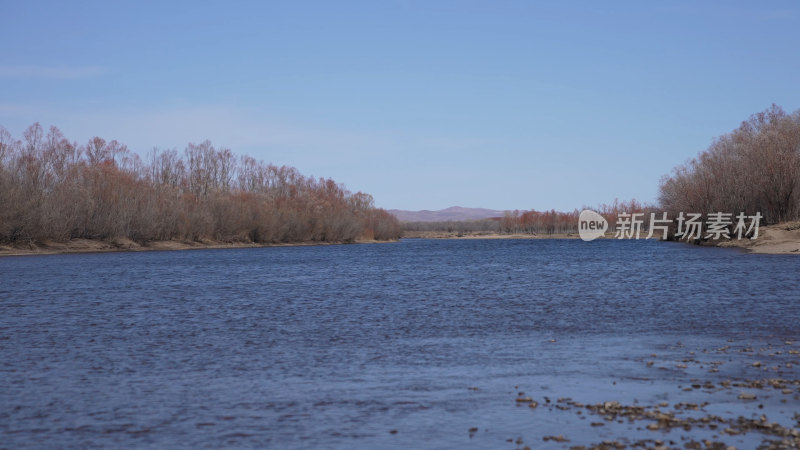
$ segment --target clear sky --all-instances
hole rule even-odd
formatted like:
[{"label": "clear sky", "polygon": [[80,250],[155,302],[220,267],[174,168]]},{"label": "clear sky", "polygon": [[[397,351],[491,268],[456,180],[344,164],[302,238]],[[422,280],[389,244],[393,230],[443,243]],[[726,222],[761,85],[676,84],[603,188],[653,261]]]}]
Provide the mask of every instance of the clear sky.
[{"label": "clear sky", "polygon": [[205,140],[272,163],[293,165],[306,175],[328,177],[374,196],[379,207],[407,209],[439,209],[454,205],[500,209],[570,209],[622,199],[656,200],[659,178],[753,114],[776,102],[790,112],[800,108],[800,5],[796,2],[645,2],[423,1],[147,2],[143,1],[53,2],[0,0],[0,123],[17,137],[34,121],[59,127],[69,138],[84,143],[94,135],[119,140],[141,155],[153,147],[183,149],[187,143]]}]

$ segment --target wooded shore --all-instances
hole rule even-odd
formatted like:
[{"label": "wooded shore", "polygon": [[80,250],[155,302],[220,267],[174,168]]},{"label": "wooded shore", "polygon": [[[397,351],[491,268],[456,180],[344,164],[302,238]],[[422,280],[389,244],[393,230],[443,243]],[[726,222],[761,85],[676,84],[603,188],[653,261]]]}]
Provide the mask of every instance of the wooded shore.
[{"label": "wooded shore", "polygon": [[[10,245],[0,245],[0,257],[7,256],[47,255],[59,254],[125,252],[194,250],[205,249],[226,249],[304,246],[337,245],[350,243],[351,242],[328,242],[312,241],[288,243],[227,242],[212,240],[194,241],[164,240],[139,243],[126,239],[75,239],[63,242],[50,242]],[[396,242],[396,240],[377,240],[361,239],[351,243],[362,244]]]}]

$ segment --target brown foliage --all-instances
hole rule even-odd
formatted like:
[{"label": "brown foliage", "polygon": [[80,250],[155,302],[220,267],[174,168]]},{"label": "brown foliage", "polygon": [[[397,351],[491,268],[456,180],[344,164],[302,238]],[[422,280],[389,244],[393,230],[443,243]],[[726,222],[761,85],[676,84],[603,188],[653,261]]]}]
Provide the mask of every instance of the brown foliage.
[{"label": "brown foliage", "polygon": [[759,211],[767,224],[800,219],[800,110],[788,115],[778,106],[773,104],[769,109],[752,116],[737,129],[715,140],[708,149],[686,163],[674,169],[672,175],[664,177],[661,182],[659,199],[663,208],[674,216],[680,211],[706,214],[716,212],[753,215]]},{"label": "brown foliage", "polygon": [[17,141],[0,125],[0,242],[7,242],[125,237],[138,241],[173,239],[207,239],[269,243],[318,241],[325,242],[352,242],[364,236],[385,240],[399,238],[400,226],[396,219],[381,209],[375,208],[371,196],[361,193],[352,193],[332,180],[307,178],[291,167],[277,167],[246,156],[237,158],[229,148],[217,149],[208,141],[187,146],[182,157],[176,150],[161,151],[155,148],[148,154],[146,163],[122,144],[96,137],[83,146],[67,140],[57,128],[51,127],[46,135],[37,122],[26,130],[22,141]]},{"label": "brown foliage", "polygon": [[545,234],[549,235],[558,234],[577,233],[579,211],[567,212],[559,212],[554,210],[546,211],[538,211],[534,210],[526,211],[520,211],[516,210],[512,212],[506,212],[501,221],[501,230],[507,233]]}]

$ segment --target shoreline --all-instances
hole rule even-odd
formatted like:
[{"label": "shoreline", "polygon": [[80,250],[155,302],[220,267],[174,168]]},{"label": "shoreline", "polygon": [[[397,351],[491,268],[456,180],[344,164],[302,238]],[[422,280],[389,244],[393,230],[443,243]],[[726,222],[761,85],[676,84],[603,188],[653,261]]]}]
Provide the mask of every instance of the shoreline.
[{"label": "shoreline", "polygon": [[[468,232],[464,233],[437,231],[410,231],[403,234],[402,239],[510,239],[512,240],[517,239],[521,240],[526,239],[581,239],[578,234],[569,233],[547,234],[532,234],[518,233],[508,234],[481,232]],[[613,238],[613,233],[600,238],[602,239]]]},{"label": "shoreline", "polygon": [[[87,253],[193,250],[202,249],[230,249],[298,246],[343,245],[351,243],[314,241],[283,243],[229,242],[213,240],[192,241],[172,240],[150,241],[142,244],[125,238],[113,239],[75,239],[63,242],[49,241],[27,245],[0,245],[0,257]],[[791,222],[760,227],[758,240],[744,239],[740,240],[704,241],[702,246],[740,249],[743,253],[762,254],[800,255],[800,222]],[[580,239],[579,234],[569,233],[543,234],[507,234],[480,232],[470,232],[464,233],[437,231],[415,231],[404,233],[401,239],[505,240]],[[392,243],[398,240],[383,241],[358,239],[353,244]],[[615,239],[613,233],[609,232],[597,239]]]},{"label": "shoreline", "polygon": [[[125,238],[107,239],[85,239],[81,238],[62,242],[49,241],[23,246],[0,245],[0,257],[95,253],[138,252],[161,251],[175,251],[213,249],[231,249],[306,246],[341,245],[351,244],[344,242],[329,242],[315,241],[284,243],[229,242],[212,240],[193,241],[175,240],[169,240],[149,241],[143,244]],[[360,239],[351,243],[358,244],[389,243],[398,241],[364,240]]]},{"label": "shoreline", "polygon": [[[745,239],[739,240],[735,239],[716,241],[706,241],[699,244],[703,246],[741,249],[743,253],[762,254],[783,254],[800,255],[800,222],[787,222],[778,224],[759,227],[759,237],[755,240]],[[439,231],[413,231],[404,233],[402,239],[490,239],[527,240],[546,239],[580,239],[579,235],[575,233],[543,234],[509,234],[478,232],[469,232],[463,233]],[[609,232],[597,239],[615,239],[614,233]],[[684,241],[670,241],[675,242],[689,243]]]},{"label": "shoreline", "polygon": [[724,248],[737,248],[742,250],[747,253],[758,254],[763,254],[800,255],[800,222],[789,222],[785,223],[777,224],[760,227],[759,232],[759,237],[754,240],[747,239],[737,240],[737,239],[709,242],[708,245]]}]

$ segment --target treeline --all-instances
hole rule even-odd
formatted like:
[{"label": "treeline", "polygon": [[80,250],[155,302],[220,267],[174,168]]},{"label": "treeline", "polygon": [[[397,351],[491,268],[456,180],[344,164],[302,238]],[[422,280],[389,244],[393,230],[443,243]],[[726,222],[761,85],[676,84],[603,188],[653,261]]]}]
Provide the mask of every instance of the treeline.
[{"label": "treeline", "polygon": [[455,220],[445,221],[424,221],[404,222],[402,223],[404,231],[419,232],[442,232],[462,234],[473,233],[499,233],[501,230],[499,217],[495,219],[468,220],[460,221]]},{"label": "treeline", "polygon": [[[533,235],[578,234],[578,220],[580,211],[561,212],[556,210],[544,211],[531,210],[525,211],[515,210],[505,212],[502,217],[479,220],[463,221],[415,222],[403,222],[403,230],[411,232],[442,232],[462,234],[529,234]],[[610,204],[603,204],[596,207],[587,207],[583,209],[591,209],[601,214],[609,222],[609,230],[614,231],[620,214],[625,213],[642,213],[643,229],[649,228],[650,212],[658,212],[655,206],[641,203],[633,199],[629,201],[622,201],[616,200]]]},{"label": "treeline", "polygon": [[[506,212],[500,222],[502,231],[506,233],[541,234],[549,235],[554,234],[577,234],[580,211],[576,209],[570,212],[563,212],[554,210],[546,211],[538,211],[534,210]],[[616,198],[612,204],[603,204],[592,207],[586,206],[581,209],[590,209],[602,215],[608,223],[610,231],[615,231],[620,214],[627,214],[642,213],[639,217],[643,222],[644,227],[649,227],[650,217],[650,212],[656,212],[656,207],[649,204],[644,204],[634,199],[627,201],[620,201]]]},{"label": "treeline", "polygon": [[360,238],[384,240],[399,238],[401,231],[399,222],[384,210],[375,208],[371,195],[350,192],[332,180],[304,177],[294,168],[263,163],[247,156],[237,157],[230,149],[213,147],[209,141],[188,145],[183,152],[153,149],[143,159],[120,143],[95,137],[83,145],[70,141],[54,126],[45,132],[37,122],[25,131],[22,140],[16,140],[0,125],[0,242],[11,243],[80,238],[99,239],[124,237],[140,242],[168,239],[238,241],[262,243],[319,242],[352,242]]},{"label": "treeline", "polygon": [[623,213],[629,215],[638,214],[642,214],[636,218],[642,221],[642,230],[649,230],[650,224],[651,214],[655,214],[656,220],[661,219],[661,211],[656,205],[640,202],[635,199],[627,201],[620,201],[616,198],[612,204],[601,204],[596,207],[585,207],[582,209],[590,209],[598,213],[605,218],[609,225],[609,230],[616,232],[617,228],[617,223]]},{"label": "treeline", "polygon": [[455,233],[459,235],[470,234],[529,234],[533,235],[546,234],[562,234],[577,233],[578,211],[568,213],[553,211],[546,211],[542,212],[534,210],[526,211],[514,210],[516,211],[506,211],[502,217],[498,217],[479,220],[453,221],[438,221],[404,222],[403,227],[406,232],[436,232]]},{"label": "treeline", "polygon": [[504,233],[515,234],[566,234],[577,233],[579,211],[567,212],[559,212],[554,210],[546,211],[535,211],[537,210],[523,211],[516,210],[512,212],[506,212],[500,221],[501,229]]},{"label": "treeline", "polygon": [[717,212],[753,215],[759,211],[763,217],[762,223],[774,223],[800,219],[800,110],[788,115],[782,108],[774,104],[768,109],[752,116],[737,129],[714,140],[710,147],[695,158],[675,168],[672,175],[664,177],[661,182],[659,199],[662,207],[673,218],[680,212],[705,214]]}]

